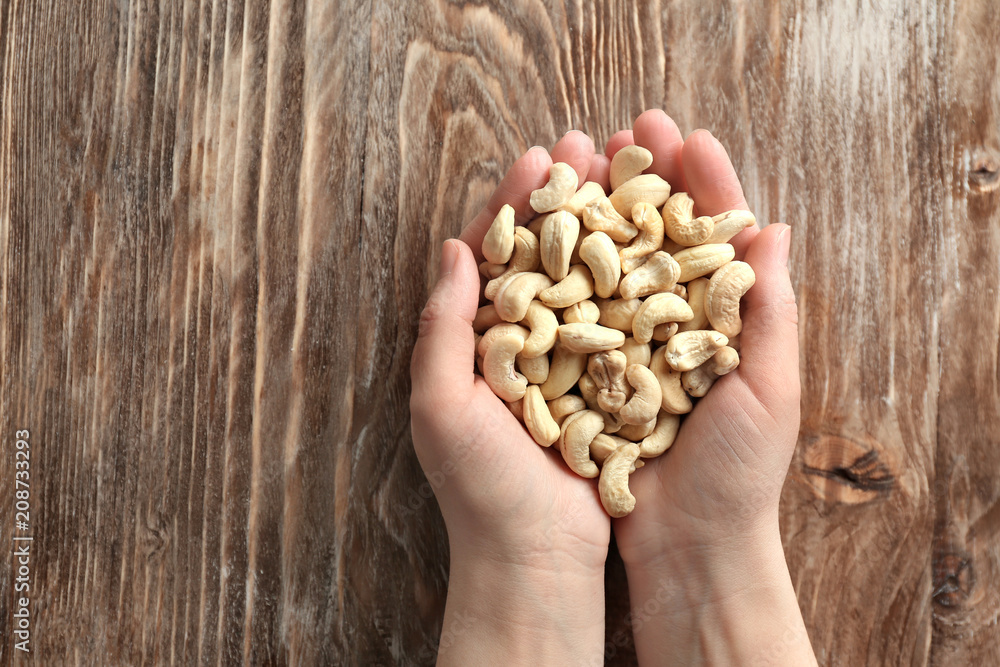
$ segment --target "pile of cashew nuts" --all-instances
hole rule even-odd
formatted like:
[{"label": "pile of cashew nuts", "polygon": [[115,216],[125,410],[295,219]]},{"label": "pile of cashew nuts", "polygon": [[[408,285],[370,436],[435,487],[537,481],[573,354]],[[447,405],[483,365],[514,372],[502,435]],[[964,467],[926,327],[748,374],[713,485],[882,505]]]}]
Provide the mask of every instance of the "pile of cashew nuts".
[{"label": "pile of cashew nuts", "polygon": [[485,296],[490,303],[480,308],[475,319],[478,368],[493,392],[503,400],[541,447],[556,446],[570,469],[584,478],[597,478],[603,508],[613,517],[624,517],[634,509],[635,499],[628,489],[628,478],[646,459],[663,454],[674,442],[682,418],[719,378],[739,365],[740,300],[756,280],[750,265],[735,260],[730,238],[756,222],[752,212],[735,210],[714,216],[693,217],[694,201],[684,192],[670,195],[671,185],[657,175],[643,173],[653,162],[649,150],[630,145],[614,155],[610,170],[611,195],[593,181],[578,187],[578,174],[567,163],[553,163],[546,186],[531,193],[530,204],[539,215],[525,226],[516,226],[513,208],[504,205],[483,240]]}]

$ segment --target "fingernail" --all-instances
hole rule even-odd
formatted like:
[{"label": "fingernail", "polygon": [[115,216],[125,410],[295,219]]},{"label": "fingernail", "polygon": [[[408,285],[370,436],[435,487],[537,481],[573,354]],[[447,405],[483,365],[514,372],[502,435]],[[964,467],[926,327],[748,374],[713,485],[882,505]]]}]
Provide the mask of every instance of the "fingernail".
[{"label": "fingernail", "polygon": [[458,251],[457,244],[450,239],[445,241],[442,247],[439,270],[439,280],[450,274],[453,270],[458,256]]},{"label": "fingernail", "polygon": [[785,228],[779,233],[778,242],[779,259],[788,269],[789,265],[790,242],[791,230],[790,226],[785,225]]}]

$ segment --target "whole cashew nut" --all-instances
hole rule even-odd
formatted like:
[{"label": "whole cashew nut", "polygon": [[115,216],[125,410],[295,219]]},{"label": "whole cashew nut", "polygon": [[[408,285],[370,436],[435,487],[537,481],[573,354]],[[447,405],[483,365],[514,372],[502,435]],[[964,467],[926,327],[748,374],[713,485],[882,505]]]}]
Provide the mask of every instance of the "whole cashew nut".
[{"label": "whole cashew nut", "polygon": [[566,277],[569,269],[574,248],[580,232],[580,224],[578,219],[566,211],[557,211],[546,218],[542,226],[539,239],[540,243],[540,258],[545,271],[553,280],[559,281]]},{"label": "whole cashew nut", "polygon": [[677,280],[681,283],[686,283],[696,278],[709,274],[732,260],[735,256],[735,249],[731,244],[720,244],[702,245],[684,249],[674,254],[673,257],[680,267],[681,273]]},{"label": "whole cashew nut", "polygon": [[652,165],[653,159],[652,153],[647,149],[637,145],[628,145],[618,150],[612,158],[610,165],[610,184],[613,191],[618,189],[624,183],[639,175]]},{"label": "whole cashew nut", "polygon": [[523,348],[524,338],[515,334],[509,334],[500,337],[491,344],[487,350],[483,362],[483,374],[487,383],[497,396],[506,401],[516,401],[524,397],[527,385],[527,378],[515,370],[515,357]]},{"label": "whole cashew nut", "polygon": [[731,346],[732,340],[730,340],[730,345],[724,347],[718,350],[713,356],[710,361],[714,373],[718,376],[726,375],[734,370],[739,366],[740,358],[737,350]]},{"label": "whole cashew nut", "polygon": [[551,308],[565,308],[587,299],[593,295],[594,287],[594,280],[587,266],[579,264],[571,267],[568,273],[562,280],[539,293],[539,298],[543,303]]},{"label": "whole cashew nut", "polygon": [[541,273],[525,272],[527,273],[516,274],[501,286],[493,302],[501,318],[508,322],[518,322],[524,319],[531,303],[541,292],[554,284],[552,279]]},{"label": "whole cashew nut", "polygon": [[666,252],[659,251],[647,256],[643,262],[621,280],[619,289],[622,299],[631,299],[667,291],[674,287],[680,274],[680,268],[676,261]]},{"label": "whole cashew nut", "polygon": [[692,319],[686,322],[680,323],[679,328],[680,332],[710,328],[710,324],[707,316],[705,313],[705,295],[709,282],[708,278],[701,277],[690,281],[687,286],[688,296],[688,303],[692,310],[693,314]]},{"label": "whole cashew nut", "polygon": [[682,385],[685,391],[693,397],[699,398],[705,396],[718,377],[712,370],[710,362],[707,362],[691,370],[682,373]]},{"label": "whole cashew nut", "polygon": [[605,461],[602,468],[598,485],[602,504],[609,515],[615,518],[620,518],[628,515],[635,507],[635,498],[631,493],[628,487],[629,471],[635,464],[640,452],[640,447],[633,442],[629,442],[611,453]]},{"label": "whole cashew nut", "polygon": [[548,447],[557,441],[561,432],[559,424],[554,420],[538,386],[530,385],[526,390],[522,404],[524,423],[533,439],[541,446]]},{"label": "whole cashew nut", "polygon": [[619,414],[626,423],[635,425],[644,424],[656,418],[660,408],[662,397],[659,383],[655,375],[646,367],[636,364],[626,368],[626,375],[628,382],[634,389],[634,394],[620,410]]},{"label": "whole cashew nut", "polygon": [[649,296],[641,305],[634,316],[632,323],[632,329],[635,339],[641,343],[647,343],[652,340],[655,326],[665,323],[689,321],[694,316],[690,306],[681,298],[669,292]]},{"label": "whole cashew nut", "polygon": [[[647,256],[659,250],[664,239],[663,221],[655,206],[645,202],[638,202],[632,210],[632,220],[641,232],[630,245],[620,251],[621,268],[624,273],[629,273],[642,264]],[[642,177],[638,177],[632,181]]]},{"label": "whole cashew nut", "polygon": [[590,268],[594,281],[594,291],[599,297],[608,298],[616,291],[621,274],[621,266],[617,248],[609,236],[602,232],[591,232],[582,243],[580,247],[580,258]]},{"label": "whole cashew nut", "polygon": [[600,316],[600,310],[596,304],[592,300],[587,299],[574,304],[566,308],[563,312],[563,319],[564,323],[598,323]]},{"label": "whole cashew nut", "polygon": [[627,219],[632,219],[634,208],[638,203],[643,203],[659,208],[666,202],[670,194],[670,184],[655,174],[642,174],[632,178],[613,191],[609,199],[618,213]]},{"label": "whole cashew nut", "polygon": [[715,354],[715,352],[727,344],[728,339],[724,334],[710,330],[698,330],[678,333],[671,337],[665,345],[665,357],[669,365],[676,371],[689,371],[699,366]]},{"label": "whole cashew nut", "polygon": [[643,303],[638,299],[613,299],[609,300],[596,300],[600,313],[598,323],[604,326],[616,329],[625,333],[631,333],[633,329],[633,319]]},{"label": "whole cashew nut", "polygon": [[733,261],[716,270],[712,276],[705,294],[705,312],[714,329],[729,337],[738,335],[743,328],[739,310],[740,300],[755,282],[755,275],[750,265],[740,261]]},{"label": "whole cashew nut", "polygon": [[666,360],[666,347],[660,347],[652,355],[649,367],[656,377],[660,385],[661,393],[661,409],[666,412],[679,415],[689,413],[693,408],[692,402],[682,386],[682,373],[673,369]]},{"label": "whole cashew nut", "polygon": [[593,478],[599,475],[598,467],[590,458],[590,444],[593,440],[604,428],[604,419],[596,412],[589,410],[585,410],[567,418],[562,424],[559,439],[559,448],[567,464],[573,472],[584,478]]},{"label": "whole cashew nut", "polygon": [[642,440],[640,444],[640,457],[650,458],[662,455],[673,443],[680,428],[680,416],[662,411],[657,415],[656,425],[652,433]]},{"label": "whole cashew nut", "polygon": [[598,183],[591,181],[586,181],[566,203],[559,208],[568,212],[578,218],[582,218],[584,213],[585,207],[594,200],[605,196],[605,192],[602,186]]},{"label": "whole cashew nut", "polygon": [[578,323],[560,325],[558,329],[559,343],[571,351],[589,354],[595,352],[615,349],[624,343],[625,336],[623,332],[596,324]]},{"label": "whole cashew nut", "polygon": [[495,299],[496,294],[508,278],[517,273],[537,271],[540,263],[540,248],[537,236],[524,227],[516,227],[514,233],[514,249],[511,259],[504,272],[488,282],[485,291],[486,298],[491,300]]},{"label": "whole cashew nut", "polygon": [[591,355],[588,365],[588,373],[599,388],[597,397],[598,403],[602,410],[611,413],[616,413],[624,406],[629,397],[630,389],[625,378],[625,372],[627,365],[627,358],[623,352],[616,350],[610,350]]},{"label": "whole cashew nut", "polygon": [[673,195],[668,199],[663,208],[662,214],[666,236],[679,245],[684,246],[695,246],[703,243],[709,238],[713,231],[714,225],[712,218],[707,216],[693,217],[694,200],[686,193],[681,192]]},{"label": "whole cashew nut", "polygon": [[549,180],[544,187],[532,192],[529,200],[532,207],[536,212],[541,213],[553,211],[569,202],[577,190],[578,182],[578,176],[576,170],[566,163],[558,162],[552,165],[549,170]]},{"label": "whole cashew nut", "polygon": [[487,261],[496,264],[506,264],[511,258],[514,246],[515,218],[514,209],[508,204],[504,204],[498,213],[485,236],[482,245],[483,255]]},{"label": "whole cashew nut", "polygon": [[540,387],[543,396],[548,402],[563,395],[574,386],[585,371],[588,358],[586,354],[571,351],[562,345],[558,343],[554,349],[553,356],[550,365],[548,378]]},{"label": "whole cashew nut", "polygon": [[708,244],[726,243],[742,230],[755,225],[756,221],[754,214],[745,210],[732,210],[713,217],[713,232],[703,243]]},{"label": "whole cashew nut", "polygon": [[530,331],[524,327],[514,323],[502,322],[491,327],[482,335],[477,344],[477,351],[480,357],[485,357],[488,349],[495,341],[504,336],[509,335],[517,335],[524,339],[529,337]]},{"label": "whole cashew nut", "polygon": [[605,233],[614,241],[620,243],[629,243],[639,232],[637,227],[627,220],[618,212],[607,197],[601,197],[592,201],[584,208],[583,219],[584,227],[593,232],[600,231]]},{"label": "whole cashew nut", "polygon": [[540,301],[534,299],[529,305],[524,318],[522,322],[529,328],[530,334],[525,341],[524,349],[520,355],[525,358],[534,358],[546,353],[555,345],[559,323],[553,311]]}]

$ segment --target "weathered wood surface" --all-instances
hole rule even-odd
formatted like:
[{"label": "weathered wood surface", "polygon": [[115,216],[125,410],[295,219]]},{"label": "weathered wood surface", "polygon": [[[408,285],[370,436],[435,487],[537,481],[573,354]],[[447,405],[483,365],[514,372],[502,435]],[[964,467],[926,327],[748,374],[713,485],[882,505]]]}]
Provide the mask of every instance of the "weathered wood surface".
[{"label": "weathered wood surface", "polygon": [[[41,664],[427,664],[433,661],[448,578],[444,528],[411,449],[407,423],[408,357],[442,240],[457,233],[519,153],[578,127],[602,143],[646,107],[664,107],[685,131],[710,127],[729,149],[759,218],[793,225],[792,269],[801,311],[804,430],[783,497],[783,535],[799,599],[821,664],[1000,664],[1000,190],[1000,84],[997,76],[1000,17],[991,2],[556,2],[457,4],[433,0],[72,2],[5,0],[0,5],[0,482],[0,551],[12,545],[14,431],[31,429],[33,658]],[[621,619],[629,607],[619,562],[609,564],[608,662],[628,665],[635,657]],[[5,557],[0,575],[0,664],[12,663],[13,563]]]}]

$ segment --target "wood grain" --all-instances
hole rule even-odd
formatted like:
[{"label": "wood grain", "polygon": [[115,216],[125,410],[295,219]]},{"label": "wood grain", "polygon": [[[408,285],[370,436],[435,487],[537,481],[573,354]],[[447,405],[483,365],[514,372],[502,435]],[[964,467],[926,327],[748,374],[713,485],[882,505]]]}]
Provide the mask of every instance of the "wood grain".
[{"label": "wood grain", "polygon": [[[532,144],[549,146],[572,127],[591,133],[599,146],[647,107],[666,108],[684,132],[708,127],[727,145],[758,218],[793,225],[791,265],[800,309],[804,428],[782,500],[782,529],[795,587],[820,664],[1000,664],[1000,300],[1000,86],[996,77],[1000,23],[991,3],[697,2],[692,0],[451,3],[444,0],[24,2],[0,2],[0,439],[0,512],[13,516],[14,430],[31,430],[33,661],[44,664],[433,664],[447,587],[447,541],[433,493],[413,454],[408,425],[409,357],[442,242],[476,213],[512,161]],[[608,566],[607,664],[634,664],[624,572],[614,552]],[[13,623],[12,560],[0,560],[0,665],[19,662],[6,633]],[[3,519],[0,541],[12,545],[13,525]]]}]

